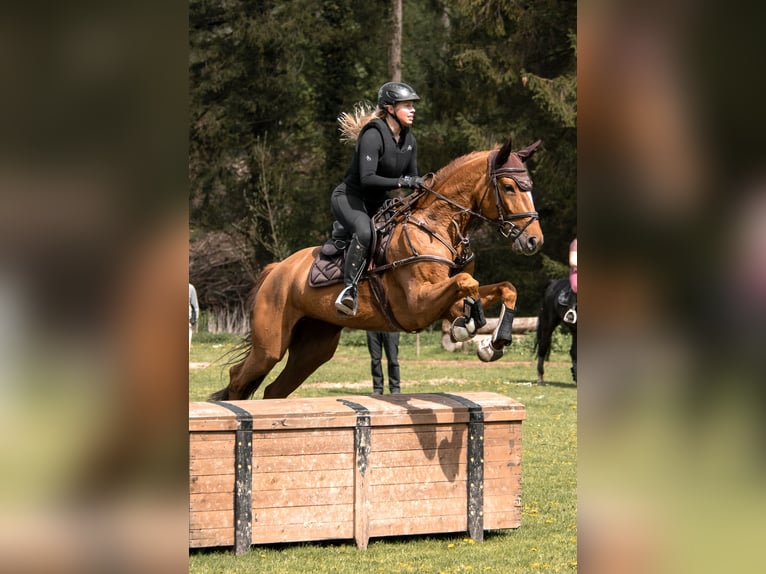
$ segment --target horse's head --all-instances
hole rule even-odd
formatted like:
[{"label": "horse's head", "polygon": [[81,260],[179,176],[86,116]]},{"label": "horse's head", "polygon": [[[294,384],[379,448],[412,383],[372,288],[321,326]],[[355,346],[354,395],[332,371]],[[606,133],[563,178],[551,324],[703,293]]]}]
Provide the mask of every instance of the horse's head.
[{"label": "horse's head", "polygon": [[491,193],[486,196],[481,209],[488,218],[496,221],[503,235],[512,239],[512,250],[525,255],[532,255],[540,249],[544,240],[532,194],[532,181],[526,168],[526,162],[541,144],[540,140],[519,151],[513,152],[510,139],[498,152],[490,152],[488,159],[488,174]]}]

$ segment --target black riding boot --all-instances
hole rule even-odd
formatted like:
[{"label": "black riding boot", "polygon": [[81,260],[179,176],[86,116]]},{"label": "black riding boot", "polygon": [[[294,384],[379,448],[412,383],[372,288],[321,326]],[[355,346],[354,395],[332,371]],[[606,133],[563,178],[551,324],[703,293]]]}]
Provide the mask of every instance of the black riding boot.
[{"label": "black riding boot", "polygon": [[357,313],[358,299],[357,286],[360,278],[364,270],[366,262],[367,251],[361,244],[355,234],[349,243],[344,265],[344,281],[345,287],[340,293],[335,302],[336,309],[341,313],[347,315],[353,316]]}]

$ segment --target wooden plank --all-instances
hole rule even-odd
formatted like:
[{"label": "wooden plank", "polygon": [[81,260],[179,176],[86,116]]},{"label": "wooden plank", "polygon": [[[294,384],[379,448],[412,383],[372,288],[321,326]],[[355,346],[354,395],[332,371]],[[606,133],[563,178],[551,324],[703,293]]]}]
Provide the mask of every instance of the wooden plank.
[{"label": "wooden plank", "polygon": [[253,530],[253,544],[265,544],[302,541],[311,541],[341,539],[353,539],[353,521],[324,523],[318,520],[314,520],[301,524],[267,525],[260,526],[254,523]]},{"label": "wooden plank", "polygon": [[[385,484],[405,484],[434,483],[446,481],[462,481],[465,485],[467,464],[462,463],[443,467],[438,465],[416,466],[403,471],[403,467],[386,468],[382,467],[371,467],[371,473],[370,484],[374,485]],[[518,467],[509,466],[505,461],[485,461],[484,479],[505,478],[513,475],[514,471],[520,472]]]},{"label": "wooden plank", "polygon": [[207,440],[195,442],[190,441],[189,454],[189,458],[192,459],[218,458],[228,456],[233,456],[234,450],[234,432],[223,440]]},{"label": "wooden plank", "polygon": [[196,512],[214,510],[233,511],[234,505],[232,492],[215,492],[211,493],[208,492],[204,493],[194,493],[189,495],[190,507],[190,512]]},{"label": "wooden plank", "polygon": [[304,488],[321,488],[347,486],[354,486],[353,468],[339,470],[328,470],[282,473],[259,473],[253,476],[253,491],[286,490]]},{"label": "wooden plank", "polygon": [[323,432],[316,433],[308,431],[295,431],[266,434],[260,433],[253,433],[253,453],[259,456],[287,456],[311,453],[353,453],[353,429],[342,429],[331,433]]},{"label": "wooden plank", "polygon": [[271,456],[266,457],[257,455],[253,457],[253,469],[263,473],[276,473],[302,471],[335,470],[353,468],[354,460],[352,451],[342,453]]},{"label": "wooden plank", "polygon": [[259,508],[253,511],[253,524],[264,525],[275,525],[300,524],[316,522],[331,523],[341,523],[351,521],[353,516],[353,500],[345,504],[335,504],[289,507]]},{"label": "wooden plank", "polygon": [[[352,428],[355,424],[355,412],[340,402],[344,398],[361,404],[370,411],[372,426],[391,424],[427,424],[437,422],[466,422],[467,412],[437,393],[387,397],[352,396],[346,397],[322,397],[299,399],[285,399],[234,401],[230,403],[252,414],[254,429],[273,430],[292,428],[332,428],[345,427]],[[523,405],[506,396],[488,392],[467,392],[454,394],[480,404],[485,414],[485,422],[496,420],[524,419],[525,411]],[[196,402],[189,405],[190,430],[197,431],[222,430],[235,430],[237,420],[218,405]]]},{"label": "wooden plank", "polygon": [[325,488],[314,488],[290,489],[253,492],[253,505],[255,509],[259,508],[305,506],[328,504],[330,502],[339,504],[352,503],[354,499],[354,486],[333,486]]},{"label": "wooden plank", "polygon": [[223,475],[234,472],[234,464],[235,458],[231,452],[229,456],[218,458],[194,459],[190,459],[189,463],[190,471],[193,476],[218,475]]},{"label": "wooden plank", "polygon": [[445,498],[395,501],[391,500],[384,504],[372,502],[370,516],[376,520],[383,520],[391,518],[412,518],[459,514],[465,519],[465,506],[466,496],[460,498],[450,499]]},{"label": "wooden plank", "polygon": [[[404,444],[404,450],[385,450],[394,448],[393,445],[381,443],[375,436],[371,456],[371,464],[376,467],[383,466],[393,467],[410,466],[433,463],[452,463],[465,456],[465,447],[451,448],[444,446],[437,449],[409,449],[414,443]],[[347,451],[346,453],[273,456],[263,457],[255,454],[253,458],[253,469],[266,472],[282,472],[292,470],[313,470],[352,467],[352,454]],[[190,465],[191,472],[196,475],[213,474],[223,474],[230,471],[233,466],[233,456],[229,452],[229,456],[213,458],[192,458]],[[507,461],[514,464],[520,464],[520,450],[495,441],[485,448],[485,461]],[[416,442],[415,433],[410,432],[409,436]]]},{"label": "wooden plank", "polygon": [[466,488],[464,482],[456,481],[444,481],[444,482],[389,484],[377,484],[370,487],[369,496],[371,500],[382,503],[392,500],[404,501],[434,498],[443,499],[466,499]]},{"label": "wooden plank", "polygon": [[207,528],[205,529],[199,529],[191,530],[189,544],[190,548],[200,548],[220,546],[233,546],[234,542],[234,528]]},{"label": "wooden plank", "polygon": [[467,430],[466,425],[454,424],[447,425],[426,425],[415,427],[376,427],[372,429],[372,435],[371,448],[372,452],[415,450],[432,450],[442,446],[458,446],[465,445],[465,438]]},{"label": "wooden plank", "polygon": [[485,510],[492,509],[491,505],[495,497],[509,497],[510,501],[514,504],[516,503],[516,498],[520,497],[521,487],[521,477],[519,473],[514,476],[511,476],[500,479],[486,479],[484,487],[485,493]]},{"label": "wooden plank", "polygon": [[485,513],[484,517],[485,523],[484,525],[486,530],[515,529],[521,527],[521,512],[510,512],[496,513]]},{"label": "wooden plank", "polygon": [[[304,471],[349,469],[353,467],[353,457],[352,452],[347,453],[325,454],[313,454],[286,456],[273,456],[267,457],[253,456],[252,467],[254,472],[265,473],[278,473]],[[189,464],[191,474],[196,476],[223,474],[232,472],[235,457],[229,456],[216,458],[190,459]]]},{"label": "wooden plank", "polygon": [[406,520],[399,518],[379,519],[371,518],[369,529],[371,537],[394,536],[441,533],[466,531],[466,520],[465,507],[456,509],[456,514],[436,516],[427,516]]},{"label": "wooden plank", "polygon": [[466,448],[451,448],[447,447],[445,448],[422,450],[411,450],[395,451],[391,450],[383,451],[375,451],[370,457],[370,463],[373,468],[386,467],[386,468],[409,467],[428,465],[451,466],[465,460],[466,454]]},{"label": "wooden plank", "polygon": [[204,510],[190,512],[189,517],[190,530],[196,530],[210,528],[231,528],[233,534],[234,522],[234,518],[232,510],[224,510],[216,509],[214,510]]},{"label": "wooden plank", "polygon": [[228,492],[233,494],[234,486],[234,475],[233,468],[231,474],[223,475],[191,476],[190,481],[190,493],[194,494],[201,493]]},{"label": "wooden plank", "polygon": [[[296,489],[279,491],[253,492],[253,510],[256,511],[261,508],[305,506],[314,506],[325,505],[330,501],[336,504],[352,503],[354,494],[353,487],[316,488]],[[190,494],[190,511],[221,510],[233,510],[233,492],[206,492]]]}]

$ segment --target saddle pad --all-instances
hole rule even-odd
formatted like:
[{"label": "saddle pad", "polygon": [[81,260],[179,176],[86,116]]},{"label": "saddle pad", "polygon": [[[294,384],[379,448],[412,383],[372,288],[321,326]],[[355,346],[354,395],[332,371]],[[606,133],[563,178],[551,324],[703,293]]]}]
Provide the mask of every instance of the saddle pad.
[{"label": "saddle pad", "polygon": [[344,282],[343,281],[344,251],[339,249],[335,246],[334,241],[330,239],[322,245],[309,271],[308,281],[310,286],[315,287],[320,287]]}]

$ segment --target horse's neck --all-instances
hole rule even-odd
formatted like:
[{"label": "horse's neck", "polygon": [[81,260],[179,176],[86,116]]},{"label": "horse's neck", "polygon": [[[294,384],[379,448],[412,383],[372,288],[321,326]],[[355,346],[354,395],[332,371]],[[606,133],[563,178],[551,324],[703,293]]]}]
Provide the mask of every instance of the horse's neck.
[{"label": "horse's neck", "polygon": [[[473,218],[471,212],[477,212],[482,189],[486,186],[486,155],[475,154],[463,163],[456,166],[448,166],[436,175],[437,184],[434,188],[434,193],[429,195],[419,208],[413,214],[422,218],[436,223],[441,227],[449,230],[450,235],[457,235],[458,230],[461,235],[465,235],[471,228]],[[457,225],[453,225],[453,220]]]}]

